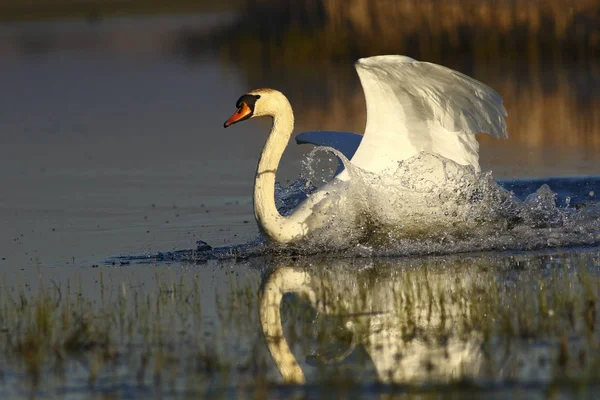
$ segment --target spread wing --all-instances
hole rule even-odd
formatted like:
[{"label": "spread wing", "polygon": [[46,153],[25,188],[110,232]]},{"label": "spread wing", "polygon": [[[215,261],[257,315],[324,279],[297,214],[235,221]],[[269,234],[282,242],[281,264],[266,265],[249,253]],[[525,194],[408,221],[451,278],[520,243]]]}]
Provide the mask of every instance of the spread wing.
[{"label": "spread wing", "polygon": [[499,94],[485,84],[458,72],[439,65],[417,61],[405,56],[377,56],[358,60],[356,67],[365,94],[367,109],[367,122],[364,136],[352,160],[359,167],[377,173],[389,168],[396,168],[399,161],[409,158],[423,151],[441,155],[463,165],[472,165],[479,171],[478,155],[479,145],[474,135],[483,131],[495,137],[508,137],[505,118],[507,114]]}]

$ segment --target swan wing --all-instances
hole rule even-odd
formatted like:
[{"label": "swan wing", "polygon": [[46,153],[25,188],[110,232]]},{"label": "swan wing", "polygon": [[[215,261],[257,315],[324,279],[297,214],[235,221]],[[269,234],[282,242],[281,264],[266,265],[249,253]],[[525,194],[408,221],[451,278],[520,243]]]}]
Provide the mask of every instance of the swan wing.
[{"label": "swan wing", "polygon": [[367,121],[364,137],[352,160],[353,164],[372,172],[379,173],[389,168],[396,168],[399,162],[424,151],[440,155],[463,165],[471,165],[479,171],[478,155],[479,145],[474,135],[483,131],[495,137],[507,137],[506,112],[499,94],[484,84],[461,73],[439,65],[419,61],[403,56],[377,56],[358,60],[355,65],[365,94],[367,110]]},{"label": "swan wing", "polygon": [[328,131],[315,131],[311,132],[305,132],[298,134],[295,138],[297,144],[312,144],[318,146],[324,146],[331,147],[341,152],[346,158],[351,159],[354,155],[360,144],[363,136],[358,134],[348,132]]}]

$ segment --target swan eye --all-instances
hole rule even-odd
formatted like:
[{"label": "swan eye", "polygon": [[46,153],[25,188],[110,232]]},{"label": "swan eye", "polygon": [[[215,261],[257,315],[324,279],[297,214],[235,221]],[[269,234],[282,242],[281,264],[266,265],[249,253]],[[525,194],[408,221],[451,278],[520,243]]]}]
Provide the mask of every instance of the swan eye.
[{"label": "swan eye", "polygon": [[236,108],[240,109],[246,106],[253,110],[256,102],[261,96],[259,95],[254,95],[246,94],[242,96],[241,96],[236,103]]}]

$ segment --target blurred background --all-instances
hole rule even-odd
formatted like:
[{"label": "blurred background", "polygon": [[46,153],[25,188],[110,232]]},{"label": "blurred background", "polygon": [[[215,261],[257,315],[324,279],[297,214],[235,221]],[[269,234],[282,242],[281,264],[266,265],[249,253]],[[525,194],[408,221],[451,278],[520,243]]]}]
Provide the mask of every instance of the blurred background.
[{"label": "blurred background", "polygon": [[[572,152],[573,162],[595,155],[600,148],[599,113],[600,74],[598,59],[600,55],[600,2],[593,0],[457,0],[453,1],[425,0],[256,0],[245,2],[235,30],[225,29],[217,47],[223,58],[234,64],[242,65],[249,83],[259,82],[283,87],[292,93],[302,92],[297,101],[311,128],[346,129],[361,133],[364,126],[364,102],[353,71],[348,67],[336,72],[335,64],[351,62],[360,57],[381,54],[404,54],[417,59],[443,64],[479,79],[495,89],[502,95],[509,114],[508,120],[511,141],[499,145],[511,147],[510,162],[519,163],[526,157],[534,157],[539,164],[555,163],[555,157],[561,158]],[[193,49],[198,37],[190,33],[184,42],[189,50]],[[482,161],[499,154],[492,152],[482,154]]]},{"label": "blurred background", "polygon": [[[484,82],[502,94],[508,113],[509,140],[494,140],[480,134],[482,167],[497,178],[596,175],[600,172],[600,0],[587,0],[179,0],[3,0],[0,6],[0,179],[3,189],[0,195],[0,240],[11,245],[0,249],[7,254],[17,248],[33,262],[42,257],[30,248],[58,248],[65,259],[64,243],[89,257],[101,246],[100,254],[187,247],[195,237],[225,242],[242,241],[257,235],[250,204],[255,166],[268,129],[266,122],[246,122],[224,131],[221,124],[234,112],[236,99],[251,88],[275,87],[288,95],[296,113],[297,131],[326,129],[362,132],[366,121],[363,93],[352,65],[356,58],[392,52],[449,66]],[[283,182],[297,178],[306,149],[290,145],[278,176]]]},{"label": "blurred background", "polygon": [[[52,57],[60,52],[71,57],[81,54],[94,54],[103,64],[117,59],[133,59],[145,69],[156,57],[180,63],[190,70],[207,62],[219,63],[221,70],[232,69],[233,78],[241,80],[243,88],[274,87],[288,93],[295,108],[300,129],[341,129],[362,133],[365,118],[363,96],[353,69],[347,66],[359,57],[393,53],[404,54],[414,58],[443,64],[475,77],[496,89],[503,97],[509,113],[510,142],[493,145],[507,146],[517,154],[505,155],[517,164],[526,157],[533,157],[537,163],[555,162],[556,157],[571,156],[567,173],[577,173],[579,160],[588,158],[600,149],[600,116],[598,100],[600,90],[600,2],[595,0],[225,0],[217,2],[204,0],[147,1],[125,0],[5,0],[0,5],[0,18],[4,26],[0,38],[0,56],[4,63],[26,57]],[[206,79],[206,75],[197,74],[196,80]],[[199,106],[206,97],[197,96]],[[492,158],[501,154],[484,154]]]}]

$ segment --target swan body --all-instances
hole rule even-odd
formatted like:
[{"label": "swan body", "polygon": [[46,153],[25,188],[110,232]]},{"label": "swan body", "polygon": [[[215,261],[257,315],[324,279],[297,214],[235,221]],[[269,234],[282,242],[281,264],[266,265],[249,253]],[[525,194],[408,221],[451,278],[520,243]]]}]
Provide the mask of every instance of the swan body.
[{"label": "swan body", "polygon": [[[460,73],[439,65],[417,61],[405,56],[378,56],[360,59],[355,65],[365,94],[367,109],[367,122],[365,132],[361,139],[346,133],[306,133],[303,137],[316,138],[343,148],[342,153],[352,154],[351,164],[375,176],[390,176],[398,169],[399,163],[422,153],[429,153],[452,161],[456,164],[470,166],[476,171],[480,170],[478,159],[478,142],[473,135],[484,131],[495,137],[506,137],[505,110],[500,96],[486,85]],[[349,199],[348,187],[349,175],[343,172],[303,202],[288,217],[280,215],[275,204],[274,189],[277,167],[294,128],[294,118],[291,104],[281,92],[271,89],[257,89],[242,95],[236,105],[238,109],[225,123],[225,127],[253,117],[270,116],[274,121],[258,164],[254,188],[254,211],[259,228],[273,242],[290,243],[299,241],[315,231],[331,226],[333,216],[328,211],[336,207],[343,209],[343,203]]]}]

